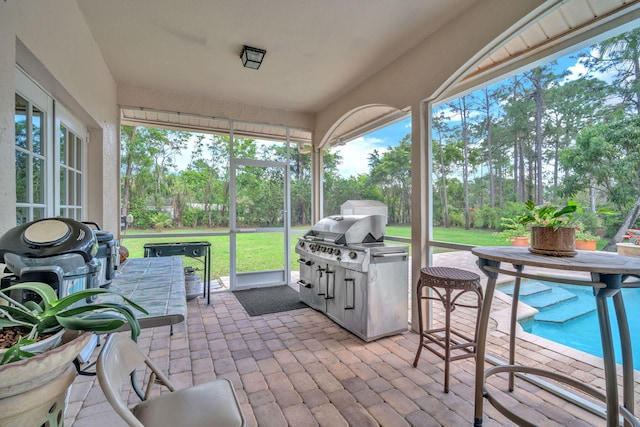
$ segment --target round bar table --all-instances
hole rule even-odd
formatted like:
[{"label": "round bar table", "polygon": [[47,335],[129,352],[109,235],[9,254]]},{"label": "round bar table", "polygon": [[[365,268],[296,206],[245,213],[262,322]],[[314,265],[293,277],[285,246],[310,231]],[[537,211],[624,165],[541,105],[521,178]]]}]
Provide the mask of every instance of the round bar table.
[{"label": "round bar table", "polygon": [[[486,378],[500,372],[509,372],[509,390],[513,392],[514,372],[526,372],[563,382],[604,402],[606,406],[607,427],[619,426],[619,416],[623,415],[625,426],[640,426],[640,421],[634,416],[634,373],[629,329],[621,289],[628,287],[640,287],[640,257],[629,257],[601,251],[579,251],[575,257],[558,257],[534,254],[524,247],[500,246],[496,247],[474,247],[471,252],[478,257],[478,266],[488,278],[478,331],[478,336],[475,379],[474,427],[482,426],[483,410],[483,397],[487,398],[501,413],[520,425],[532,426],[531,422],[520,417],[493,398],[485,388]],[[558,283],[565,283],[593,287],[602,341],[606,394],[568,376],[555,372],[515,364],[515,336],[516,314],[521,278],[543,280]],[[488,321],[498,274],[514,276],[515,281],[511,317],[509,363],[484,370]],[[619,328],[623,367],[623,406],[619,405],[616,370],[611,328],[607,303],[607,298],[612,298]],[[573,279],[566,274],[573,272],[589,273],[590,279]],[[524,272],[525,266],[541,269],[549,274],[528,274]],[[501,263],[511,264],[513,268],[501,268]],[[624,281],[630,277],[636,277],[632,282]]]}]

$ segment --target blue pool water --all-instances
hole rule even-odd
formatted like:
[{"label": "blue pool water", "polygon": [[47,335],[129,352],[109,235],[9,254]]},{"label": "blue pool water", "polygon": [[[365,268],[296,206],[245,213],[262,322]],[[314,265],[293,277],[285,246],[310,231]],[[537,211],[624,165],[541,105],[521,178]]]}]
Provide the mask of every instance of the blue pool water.
[{"label": "blue pool water", "polygon": [[[546,283],[542,282],[529,283],[523,281],[521,288],[521,301],[537,308],[540,312],[534,319],[521,322],[522,327],[528,332],[562,344],[597,356],[602,358],[602,347],[594,296],[591,288],[582,286]],[[623,289],[623,297],[630,330],[633,352],[634,369],[640,369],[640,301],[640,289]],[[621,363],[620,341],[617,329],[617,323],[612,301],[609,299],[609,316],[611,320],[615,354],[617,363]],[[547,285],[553,292],[539,292],[539,287]],[[527,294],[526,287],[538,287],[536,289]]]}]

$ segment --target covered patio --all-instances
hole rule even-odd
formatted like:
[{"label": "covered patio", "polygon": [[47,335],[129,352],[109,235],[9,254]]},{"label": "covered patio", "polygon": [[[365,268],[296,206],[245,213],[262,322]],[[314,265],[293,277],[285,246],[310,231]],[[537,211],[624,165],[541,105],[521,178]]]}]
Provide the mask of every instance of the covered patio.
[{"label": "covered patio", "polygon": [[[434,241],[432,234],[431,107],[517,70],[521,70],[636,25],[640,17],[640,1],[611,0],[459,0],[394,2],[362,0],[353,2],[279,2],[256,9],[255,2],[212,2],[61,0],[57,2],[5,0],[0,3],[0,188],[0,234],[14,227],[22,212],[37,210],[44,216],[60,215],[63,208],[74,210],[80,219],[99,222],[105,230],[120,230],[120,125],[137,124],[243,136],[286,139],[312,151],[312,223],[323,217],[322,151],[404,116],[412,118],[412,223],[408,331],[402,334],[366,343],[310,308],[250,318],[231,292],[214,292],[209,306],[203,299],[189,301],[186,327],[170,335],[167,326],[145,329],[138,343],[180,388],[217,378],[232,380],[249,426],[472,425],[475,363],[472,358],[452,363],[451,392],[442,392],[443,362],[425,351],[417,368],[411,366],[418,344],[415,289],[420,268],[434,264],[476,269],[469,246]],[[60,151],[47,153],[46,200],[24,203],[16,195],[19,169],[17,160],[16,99],[27,99],[39,108],[38,99],[23,90],[24,86],[36,89],[50,107],[48,136],[52,148],[63,111],[79,129],[78,205],[62,202],[56,188]],[[538,425],[592,426],[606,423],[602,418],[519,378],[515,393],[503,395],[506,403]],[[604,375],[600,359],[522,334],[516,360],[529,365],[551,367],[604,391]],[[65,422],[76,427],[123,425],[106,401],[95,377],[78,376],[71,388]],[[503,359],[507,356],[509,298],[499,294],[494,301],[488,336],[488,354]],[[263,43],[268,53],[260,70],[243,69],[239,56],[242,45]],[[503,426],[511,423],[487,403],[483,426]],[[460,329],[472,331],[475,314],[461,310]],[[458,250],[455,256],[433,256],[434,246]],[[327,26],[311,30],[304,25],[317,19]],[[499,376],[493,384],[504,390],[507,381]],[[436,322],[441,311],[433,311]]]},{"label": "covered patio", "polygon": [[[337,325],[324,315],[310,308],[252,317],[248,315],[231,292],[213,292],[211,306],[202,298],[188,302],[188,318],[186,330],[179,329],[170,337],[168,327],[144,330],[139,343],[155,362],[169,373],[170,379],[180,388],[219,378],[227,378],[233,382],[249,426],[410,426],[452,426],[471,425],[473,420],[473,384],[475,364],[472,358],[451,363],[450,393],[443,393],[443,362],[430,352],[424,351],[417,368],[412,367],[419,336],[412,331],[366,343]],[[538,426],[605,426],[604,419],[518,377],[514,393],[508,393],[506,375],[490,380],[491,386],[499,389],[504,403]],[[604,385],[602,359],[520,332],[516,359],[519,363],[558,370],[602,390]],[[73,384],[65,421],[68,426],[102,426],[125,425],[107,402],[95,378],[79,376]],[[489,333],[489,356],[506,360],[508,353],[508,325],[510,298],[503,293],[495,298]],[[458,265],[474,270],[474,257],[466,253],[452,252],[434,256],[436,265]],[[515,425],[486,403],[483,426]],[[468,332],[474,322],[474,312],[458,308],[455,314],[460,326]],[[435,310],[437,322],[441,320],[442,310]],[[131,392],[130,403],[138,399]]]}]

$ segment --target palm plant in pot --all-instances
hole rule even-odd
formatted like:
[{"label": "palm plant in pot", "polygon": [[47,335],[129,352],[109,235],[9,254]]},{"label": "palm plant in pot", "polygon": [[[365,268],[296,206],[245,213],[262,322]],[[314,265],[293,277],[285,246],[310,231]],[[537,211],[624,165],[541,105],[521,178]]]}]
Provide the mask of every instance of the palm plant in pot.
[{"label": "palm plant in pot", "polygon": [[575,234],[574,213],[579,212],[580,206],[577,202],[569,200],[565,206],[559,206],[547,203],[536,205],[532,201],[528,200],[525,204],[528,212],[516,218],[519,223],[530,228],[531,232],[530,246],[529,250],[533,253],[545,255],[560,256],[574,256],[578,253],[575,250]]},{"label": "palm plant in pot", "polygon": [[[103,289],[87,289],[58,298],[55,290],[46,283],[28,282],[14,285],[0,291],[0,336],[14,339],[3,352],[0,362],[0,425],[41,425],[52,407],[64,408],[64,398],[66,390],[75,376],[75,370],[69,366],[89,341],[92,332],[106,333],[128,325],[134,339],[140,334],[140,327],[132,309],[148,314],[146,310],[134,302],[113,292]],[[10,296],[11,291],[26,291],[34,292],[40,299],[39,304],[34,301],[18,302]],[[105,302],[84,304],[85,300],[103,294],[111,294],[120,298],[123,302]],[[53,348],[33,348],[39,339],[53,334]],[[52,383],[57,394],[51,397]],[[66,331],[65,337],[60,337]]]}]

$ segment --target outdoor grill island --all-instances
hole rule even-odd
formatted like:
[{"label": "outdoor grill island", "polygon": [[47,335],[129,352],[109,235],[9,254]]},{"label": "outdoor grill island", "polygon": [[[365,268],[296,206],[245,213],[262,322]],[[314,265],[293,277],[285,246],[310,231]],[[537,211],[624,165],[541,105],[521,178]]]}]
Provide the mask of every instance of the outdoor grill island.
[{"label": "outdoor grill island", "polygon": [[330,215],[317,223],[299,241],[294,251],[299,255],[300,273],[299,285],[301,301],[313,308],[324,313],[335,322],[364,340],[371,341],[382,337],[405,332],[408,326],[408,246],[385,243],[386,215]]}]

